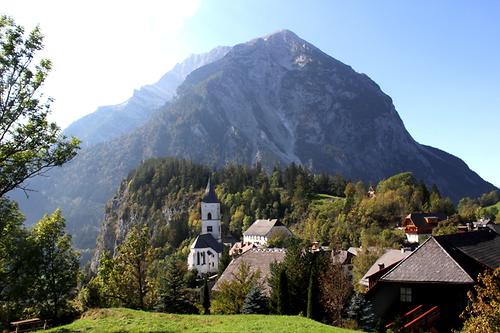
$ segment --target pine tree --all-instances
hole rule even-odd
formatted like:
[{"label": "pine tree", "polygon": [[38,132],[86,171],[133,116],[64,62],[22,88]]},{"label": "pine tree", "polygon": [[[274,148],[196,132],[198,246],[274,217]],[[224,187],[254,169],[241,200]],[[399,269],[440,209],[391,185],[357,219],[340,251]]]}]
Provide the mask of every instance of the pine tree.
[{"label": "pine tree", "polygon": [[282,315],[285,315],[289,313],[289,300],[288,279],[286,273],[284,269],[282,269],[279,276],[279,288],[278,293],[277,312]]},{"label": "pine tree", "polygon": [[193,306],[189,301],[187,295],[186,284],[184,277],[186,271],[185,262],[175,257],[169,259],[164,275],[160,279],[160,304],[159,309],[166,312],[175,313],[193,313]]},{"label": "pine tree", "polygon": [[312,318],[313,306],[313,271],[311,270],[308,287],[307,304],[307,318]]},{"label": "pine tree", "polygon": [[268,313],[268,300],[262,293],[258,286],[254,285],[249,292],[246,297],[243,306],[242,313],[247,314],[264,314]]},{"label": "pine tree", "polygon": [[377,323],[377,318],[374,312],[373,306],[371,302],[365,299],[363,295],[359,293],[353,294],[353,296],[347,309],[347,313],[348,317],[355,320],[362,329],[366,331],[370,331],[374,329]]},{"label": "pine tree", "polygon": [[204,279],[204,284],[203,284],[200,296],[200,302],[202,305],[204,310],[204,314],[206,315],[210,314],[210,295],[209,293],[208,280],[206,276]]}]

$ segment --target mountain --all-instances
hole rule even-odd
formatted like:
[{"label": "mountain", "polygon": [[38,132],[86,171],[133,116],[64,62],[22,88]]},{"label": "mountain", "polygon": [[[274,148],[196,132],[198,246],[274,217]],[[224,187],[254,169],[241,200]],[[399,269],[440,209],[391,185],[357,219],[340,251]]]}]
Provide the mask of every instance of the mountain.
[{"label": "mountain", "polygon": [[[288,30],[285,30],[235,46],[223,57],[191,72],[177,90],[177,97],[150,118],[143,126],[121,137],[82,150],[76,159],[61,169],[53,170],[51,177],[34,181],[31,186],[42,190],[29,199],[42,207],[53,208],[60,205],[68,221],[68,228],[75,233],[82,245],[90,246],[90,241],[96,234],[105,202],[112,197],[121,180],[142,161],[154,157],[181,157],[212,166],[221,166],[229,163],[248,164],[259,162],[268,170],[277,164],[284,165],[291,163],[304,165],[316,172],[339,173],[345,177],[375,183],[379,180],[404,171],[412,171],[416,177],[431,185],[436,183],[443,194],[457,200],[464,196],[475,196],[495,188],[475,173],[460,159],[441,150],[417,143],[406,130],[390,98],[368,76],[355,72],[352,68],[333,58]],[[20,207],[27,210],[28,204],[24,200]]]},{"label": "mountain", "polygon": [[82,142],[82,147],[87,147],[94,144],[107,141],[128,133],[144,124],[158,108],[162,107],[175,96],[177,87],[181,84],[189,73],[196,69],[221,58],[230,50],[230,47],[221,46],[214,49],[207,53],[201,54],[193,54],[182,62],[174,66],[172,70],[163,75],[159,81],[154,84],[145,86],[139,89],[134,91],[133,96],[123,103],[116,105],[99,107],[96,111],[79,119],[71,124],[64,131],[64,135],[78,137]]}]

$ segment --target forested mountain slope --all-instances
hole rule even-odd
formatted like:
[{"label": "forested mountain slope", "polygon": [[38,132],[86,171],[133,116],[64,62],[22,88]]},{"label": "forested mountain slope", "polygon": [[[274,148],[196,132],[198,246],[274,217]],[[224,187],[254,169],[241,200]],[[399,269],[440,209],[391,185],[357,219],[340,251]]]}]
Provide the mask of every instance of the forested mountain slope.
[{"label": "forested mountain slope", "polygon": [[315,172],[325,172],[373,183],[400,172],[409,171],[428,185],[437,184],[442,194],[456,200],[465,196],[475,197],[494,188],[475,173],[460,159],[441,150],[417,143],[406,130],[390,98],[371,79],[328,55],[289,31],[285,30],[235,46],[225,56],[192,72],[178,89],[178,97],[153,116],[145,125],[122,137],[82,150],[78,157],[62,169],[54,170],[49,176],[32,184],[41,192],[32,195],[31,204],[21,203],[24,211],[30,206],[39,208],[29,213],[34,216],[39,215],[41,210],[62,207],[70,228],[81,246],[91,246],[101,219],[105,202],[111,197],[123,178],[143,161],[150,158],[170,156],[188,159],[210,166],[220,167],[232,163],[251,165],[259,162],[268,172],[277,164],[284,166],[293,162]]}]

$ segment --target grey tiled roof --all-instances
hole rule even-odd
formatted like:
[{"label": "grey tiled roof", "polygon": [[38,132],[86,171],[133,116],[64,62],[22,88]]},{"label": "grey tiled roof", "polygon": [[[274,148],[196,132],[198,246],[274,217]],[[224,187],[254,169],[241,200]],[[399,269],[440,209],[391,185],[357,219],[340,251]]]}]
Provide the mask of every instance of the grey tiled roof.
[{"label": "grey tiled roof", "polygon": [[487,267],[494,269],[500,267],[500,235],[489,228],[478,231],[433,237],[430,238],[409,256],[391,270],[379,280],[384,281],[461,283],[473,283],[477,275]]},{"label": "grey tiled roof", "polygon": [[438,242],[433,236],[427,240],[416,250],[410,255],[382,277],[379,281],[417,282],[444,283],[473,283],[474,279],[464,270]]},{"label": "grey tiled roof", "polygon": [[269,220],[267,219],[259,219],[254,222],[243,234],[245,236],[264,236],[268,235],[270,231],[274,228],[279,227],[285,232],[289,232],[289,230],[282,224],[276,219]]},{"label": "grey tiled roof", "polygon": [[384,264],[384,267],[387,267],[394,264],[394,263],[398,262],[407,257],[412,253],[408,251],[403,253],[401,250],[391,249],[387,249],[383,255],[376,260],[376,261],[365,274],[362,278],[360,282],[362,284],[368,286],[368,277],[380,270],[379,265],[380,263]]},{"label": "grey tiled roof", "polygon": [[191,246],[191,248],[196,249],[206,248],[210,248],[217,252],[218,253],[222,253],[223,247],[223,245],[216,240],[211,234],[200,234],[195,240]]},{"label": "grey tiled roof", "polygon": [[252,249],[244,253],[240,256],[232,260],[231,262],[214,285],[213,290],[217,291],[220,285],[224,281],[231,281],[237,273],[241,264],[244,262],[249,265],[252,272],[260,270],[260,282],[263,287],[263,294],[270,295],[270,289],[267,280],[271,272],[271,264],[274,262],[283,262],[286,251],[283,249],[273,248],[275,249]]},{"label": "grey tiled roof", "polygon": [[455,250],[458,250],[463,254],[473,259],[479,263],[492,269],[500,268],[500,235],[490,229],[485,229],[477,231],[465,233],[460,233],[449,235],[437,236],[436,239],[453,257]]}]

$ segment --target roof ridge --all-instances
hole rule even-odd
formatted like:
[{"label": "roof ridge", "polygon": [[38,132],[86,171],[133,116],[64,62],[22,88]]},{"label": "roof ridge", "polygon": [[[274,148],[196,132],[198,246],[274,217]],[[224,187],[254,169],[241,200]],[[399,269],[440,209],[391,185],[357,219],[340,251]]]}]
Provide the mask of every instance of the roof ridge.
[{"label": "roof ridge", "polygon": [[463,272],[471,281],[469,282],[474,282],[474,280],[457,262],[446,250],[435,238],[433,235],[426,240],[416,249],[408,256],[402,260],[395,266],[387,272],[382,276],[381,275],[380,280],[382,280],[388,275],[398,268],[399,266],[404,264],[405,261],[410,259],[414,254],[418,252],[419,249],[432,240],[445,254],[447,256],[451,259],[455,266],[459,268],[459,270]]},{"label": "roof ridge", "polygon": [[[462,267],[446,250],[439,242],[438,240],[431,236],[438,245],[453,262],[458,268],[470,278],[473,283],[474,281],[474,280]],[[470,258],[471,257],[466,254],[465,255]],[[461,250],[460,252],[464,254]],[[476,260],[473,258],[472,258],[472,259]]]},{"label": "roof ridge", "polygon": [[417,252],[417,250],[429,241],[432,237],[431,235],[431,237],[427,239],[410,254],[405,258],[403,259],[396,265],[391,269],[379,278],[381,280],[387,275],[397,268],[398,267],[405,261],[409,259],[412,255]]}]

